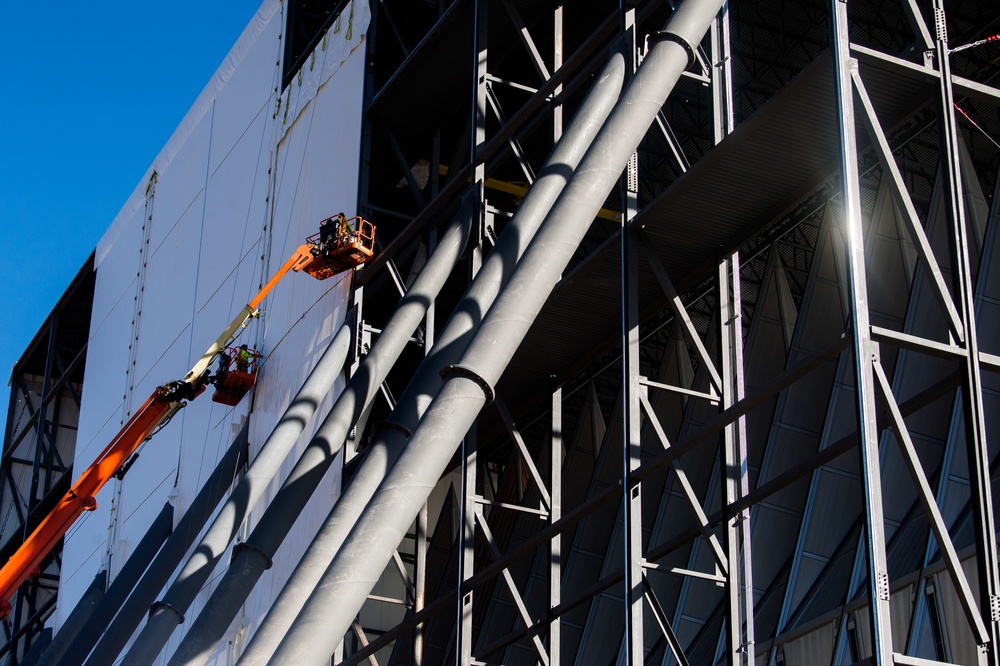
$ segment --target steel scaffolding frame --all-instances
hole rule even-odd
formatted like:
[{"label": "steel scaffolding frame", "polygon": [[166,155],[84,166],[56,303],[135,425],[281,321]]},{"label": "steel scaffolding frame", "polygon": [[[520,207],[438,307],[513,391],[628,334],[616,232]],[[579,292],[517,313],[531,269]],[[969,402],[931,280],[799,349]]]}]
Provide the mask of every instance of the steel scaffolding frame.
[{"label": "steel scaffolding frame", "polygon": [[[668,0],[537,3],[526,0],[381,1],[372,3],[358,210],[380,219],[392,240],[357,277],[355,360],[371,352],[390,302],[422,292],[415,286],[439,241],[438,223],[470,199],[475,209],[465,271],[428,297],[421,329],[398,340],[416,349],[378,385],[385,402],[352,417],[349,453],[365,454],[366,424],[396,407],[393,391],[438,340],[437,321],[480,270],[553,145],[605,55],[622,53],[632,73],[657,40],[679,43],[690,57],[678,96],[664,105],[562,276],[567,283],[590,279],[580,268],[599,255],[616,254],[618,264],[599,279],[614,283],[608,338],[551,375],[541,371],[514,387],[449,363],[447,370],[478,382],[489,405],[469,431],[432,499],[427,501],[334,656],[337,663],[577,663],[774,665],[792,663],[796,641],[826,628],[830,664],[952,664],[971,649],[979,665],[1000,666],[1000,587],[992,484],[1000,464],[986,424],[1000,362],[980,317],[986,295],[1000,205],[1000,178],[996,179],[989,239],[978,179],[997,176],[997,155],[984,158],[957,124],[963,96],[995,109],[985,126],[1000,127],[1000,91],[967,60],[970,44],[949,44],[947,8],[968,12],[951,24],[972,25],[985,10],[963,0],[932,0],[933,23],[915,0],[754,0],[722,10],[700,48],[655,29],[677,4]],[[802,79],[825,86],[827,129],[838,137],[836,161],[769,204],[768,217],[728,228],[697,269],[678,269],[659,251],[657,229],[672,212],[646,213],[717,154],[744,139],[734,134],[773,112],[765,106]],[[64,408],[78,403],[86,345],[59,306],[29,351],[46,346],[42,373],[14,368],[14,389],[27,406],[27,418],[8,416],[0,490],[19,523],[4,548],[26,533],[70,475],[55,432],[74,427]],[[19,594],[3,651],[16,664],[54,602],[46,573]],[[390,94],[409,76],[450,77],[456,61],[472,64],[439,90],[465,91],[422,112]],[[855,490],[820,546],[814,543],[831,477]],[[886,90],[916,81],[934,105],[884,113]],[[900,269],[879,266],[874,247],[887,240],[899,254]],[[820,406],[812,423],[795,422],[803,393]],[[903,568],[897,551],[917,542],[916,568]],[[589,12],[586,36],[574,35],[573,9]],[[802,332],[824,307],[835,325]],[[943,411],[946,433],[929,432],[923,422]],[[878,303],[886,294],[909,303],[888,314]],[[416,62],[430,52],[439,56],[429,75]],[[768,29],[768,44],[734,34]],[[394,446],[413,431],[395,422]],[[376,56],[398,49],[393,67]],[[26,493],[16,470],[32,471]],[[359,468],[345,455],[345,480]],[[900,614],[900,591],[914,595]],[[888,275],[906,283],[881,289]],[[928,359],[943,365],[920,374]]]},{"label": "steel scaffolding frame", "polygon": [[[86,359],[86,330],[79,331],[80,322],[89,318],[94,286],[93,256],[84,265],[12,371],[10,381],[12,389],[4,438],[3,456],[0,462],[0,490],[4,514],[3,543],[0,556],[5,561],[23,541],[63,494],[71,481],[72,456],[81,397],[83,371]],[[3,621],[4,641],[0,654],[16,665],[36,639],[55,605],[61,562],[61,548],[56,548],[43,564],[41,572],[20,589],[10,617]]]},{"label": "steel scaffolding frame", "polygon": [[[943,108],[950,108],[955,86],[999,99],[996,89],[949,74],[943,6],[934,4],[939,20],[934,38],[913,0],[901,4],[920,48],[915,49],[918,64],[851,42],[848,33],[849,3],[830,0],[843,153],[839,170],[849,243],[844,253],[849,276],[849,324],[843,334],[748,392],[742,368],[745,328],[741,278],[754,254],[752,243],[718,257],[712,288],[714,304],[697,318],[709,317],[716,329],[707,337],[687,309],[695,304],[688,290],[680,294],[656,256],[640,253],[642,231],[629,225],[622,234],[622,394],[622,473],[620,481],[564,512],[559,466],[563,459],[564,385],[553,392],[549,407],[549,456],[532,453],[510,410],[499,408],[507,439],[516,451],[516,466],[529,479],[527,495],[537,507],[491,499],[480,488],[490,473],[481,444],[484,433],[469,432],[463,448],[459,562],[456,588],[426,603],[427,508],[415,528],[414,569],[407,569],[397,555],[397,570],[413,571],[413,597],[405,619],[370,641],[358,624],[361,647],[342,662],[360,664],[413,629],[413,663],[422,663],[425,621],[451,607],[458,614],[453,647],[460,663],[476,663],[521,640],[541,663],[560,663],[561,620],[574,607],[624,582],[626,629],[621,656],[629,663],[642,663],[651,649],[667,649],[677,664],[690,662],[647,573],[664,568],[655,561],[697,539],[712,555],[715,572],[673,566],[674,574],[714,582],[725,589],[725,627],[714,657],[732,664],[755,664],[754,603],[750,509],[856,447],[865,479],[863,549],[869,553],[864,581],[874,602],[870,630],[876,664],[918,663],[889,636],[889,581],[879,469],[879,438],[885,427],[893,431],[914,484],[978,642],[995,645],[998,625],[996,558],[978,557],[981,604],[977,605],[931,487],[931,473],[923,469],[903,419],[960,384],[972,400],[963,402],[974,477],[977,553],[996,552],[990,496],[989,462],[982,404],[982,370],[997,368],[996,358],[977,350],[971,271],[965,237],[958,138],[951,112],[941,141],[948,168],[954,244],[954,295],[936,260],[913,198],[907,194],[908,168],[899,166],[892,153],[909,142],[883,130],[859,73],[858,58],[872,59],[940,81]],[[529,159],[515,137],[543,100],[558,96],[573,68],[560,69],[562,45],[557,37],[551,74],[534,39],[511,3],[476,1],[475,92],[470,128],[473,159],[443,186],[439,180],[440,133],[435,133],[429,202],[411,175],[402,149],[395,151],[402,175],[418,206],[417,215],[398,214],[411,224],[385,250],[382,263],[397,253],[469,178],[479,190],[482,224],[470,268],[474,273],[494,229],[493,217],[505,213],[487,201],[489,164],[507,147],[529,183],[533,175]],[[750,488],[746,416],[818,368],[841,356],[854,359],[859,434],[846,435],[756,488]],[[887,174],[906,229],[935,286],[934,293],[947,315],[952,334],[947,342],[896,331],[869,322],[862,201],[873,152],[877,166]],[[709,377],[706,390],[654,381],[640,372],[645,337],[634,281],[642,257],[650,266],[671,308],[667,320],[680,324],[700,376]],[[621,571],[606,575],[573,596],[560,584],[567,536],[583,519],[620,501],[625,554]],[[644,543],[642,483],[669,472],[695,515],[697,526],[653,547]],[[962,360],[964,369],[905,400],[897,400],[878,351],[880,345]],[[490,74],[485,35],[491,10],[508,12],[543,86],[535,88]],[[731,66],[738,57],[729,50],[729,16],[723,12],[710,39],[713,142],[724,140],[735,124]],[[502,584],[517,610],[520,627],[502,637],[477,647],[473,609],[476,591]],[[717,405],[717,415],[671,442],[650,401],[651,389]],[[547,611],[533,614],[510,572],[512,564],[548,547]],[[718,441],[720,470],[713,478],[724,498],[718,509],[690,483],[680,459],[686,453],[709,444]],[[546,526],[505,554],[490,527],[491,510],[537,515]],[[506,118],[491,86],[497,83],[527,89],[535,100]],[[626,219],[634,217],[643,176],[633,159],[619,201]],[[665,115],[657,125],[680,174],[690,162]],[[859,150],[854,118],[858,108],[872,147]],[[766,276],[788,280],[780,255],[774,250]],[[781,663],[778,636],[764,637],[769,663]],[[795,298],[786,283],[782,305],[794,326]],[[553,136],[559,138],[561,105],[552,106]],[[643,455],[643,442],[657,442],[661,452]],[[489,135],[486,117],[499,118],[500,129]],[[623,11],[620,21],[625,36],[634,23]],[[786,239],[787,246],[808,254],[813,248]],[[438,7],[443,21],[461,3]],[[997,656],[983,647],[983,663],[997,664]],[[432,340],[434,310],[430,310],[425,334]],[[380,210],[364,191],[361,205]],[[450,164],[462,164],[459,148]],[[551,473],[546,485],[543,458]],[[820,197],[838,194],[836,185]],[[557,32],[563,30],[560,5]],[[644,628],[651,619],[658,630]]]}]

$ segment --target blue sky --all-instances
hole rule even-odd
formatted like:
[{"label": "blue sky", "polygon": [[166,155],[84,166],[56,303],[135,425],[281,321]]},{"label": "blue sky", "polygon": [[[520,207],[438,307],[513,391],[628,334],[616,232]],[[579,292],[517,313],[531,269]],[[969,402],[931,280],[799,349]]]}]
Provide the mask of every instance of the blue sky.
[{"label": "blue sky", "polygon": [[0,83],[6,94],[0,106],[0,125],[5,136],[0,144],[0,301],[3,317],[0,334],[0,424],[6,425],[11,369],[174,130],[258,9],[261,0],[224,0],[148,3],[111,0],[96,4],[59,0],[45,3],[13,2],[5,5],[5,34],[0,43]]}]

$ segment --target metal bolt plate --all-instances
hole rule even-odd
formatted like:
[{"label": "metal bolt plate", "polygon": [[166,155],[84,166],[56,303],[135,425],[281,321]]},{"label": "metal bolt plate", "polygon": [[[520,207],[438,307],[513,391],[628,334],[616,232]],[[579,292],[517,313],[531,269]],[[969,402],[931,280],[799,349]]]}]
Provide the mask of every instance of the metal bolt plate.
[{"label": "metal bolt plate", "polygon": [[890,598],[890,594],[889,579],[887,573],[878,573],[876,578],[877,582],[876,592],[878,599],[888,601]]}]

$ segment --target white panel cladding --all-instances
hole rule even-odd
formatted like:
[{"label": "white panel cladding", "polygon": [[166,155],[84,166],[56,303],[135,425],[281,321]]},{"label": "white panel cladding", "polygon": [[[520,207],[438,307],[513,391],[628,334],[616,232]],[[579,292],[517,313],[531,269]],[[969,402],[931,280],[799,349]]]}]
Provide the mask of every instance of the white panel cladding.
[{"label": "white panel cladding", "polygon": [[283,19],[282,13],[278,12],[269,23],[254,45],[253,49],[246,52],[237,68],[233,70],[224,87],[219,91],[214,108],[214,126],[211,144],[210,173],[214,175],[220,164],[229,158],[231,152],[235,147],[258,146],[263,150],[262,161],[267,162],[267,151],[273,147],[272,126],[268,123],[263,145],[257,131],[262,127],[256,124],[260,116],[266,117],[269,123],[275,111],[275,89],[280,81],[280,71],[274,64],[281,59],[283,44],[280,31]]},{"label": "white panel cladding", "polygon": [[[204,190],[207,181],[209,145],[214,130],[213,114],[209,111],[193,127],[187,141],[179,147],[169,167],[157,174],[150,232],[150,255],[155,256],[161,245],[172,232],[174,226],[183,219],[194,219],[201,223]],[[174,235],[174,243],[190,239],[189,234]]]},{"label": "white panel cladding", "polygon": [[[204,204],[204,221],[198,242],[192,250],[197,258],[198,271],[222,278],[209,281],[199,279],[194,320],[198,321],[209,307],[222,315],[224,327],[238,309],[252,299],[262,283],[263,230],[267,226],[268,173],[270,156],[267,144],[260,145],[270,116],[260,113],[245,134],[246,140],[237,145],[214,171],[210,179],[212,186],[206,193]],[[275,262],[284,261],[276,257]]]},{"label": "white panel cladding", "polygon": [[[190,368],[189,351],[191,344],[191,314],[193,306],[193,293],[198,273],[195,267],[186,258],[190,251],[190,238],[196,238],[201,226],[200,202],[203,197],[199,194],[177,221],[170,220],[170,232],[147,262],[145,279],[142,287],[144,291],[142,312],[138,319],[137,336],[138,352],[133,370],[134,380],[148,387],[154,387],[179,377],[187,371],[178,372],[178,368]],[[144,399],[152,388],[135,395],[135,400]],[[161,208],[157,205],[153,223],[161,216]],[[157,203],[163,199],[163,194],[157,193]],[[169,303],[171,307],[161,307],[160,303]]]},{"label": "white panel cladding", "polygon": [[[331,81],[322,87],[280,143],[276,170],[278,183],[274,217],[273,258],[288,256],[306,235],[314,233],[320,220],[340,210],[352,215],[357,197],[357,169],[360,145],[361,97],[345,94],[340,80],[354,81],[360,91],[364,64],[362,53],[355,52]],[[305,277],[287,280],[278,288],[287,291],[287,296],[276,295],[265,304],[267,310],[265,354],[271,354],[256,396],[252,446],[259,446],[342,323],[348,306],[349,281],[341,275],[319,282]],[[245,615],[237,620],[235,628],[247,627],[246,634],[229,636],[242,648],[283,586],[339,492],[339,463],[335,463],[322,481],[310,503],[274,557],[274,566],[265,574],[245,605]],[[282,468],[282,479],[291,469],[295,459],[318,426],[320,418],[311,423]],[[274,482],[251,518],[251,529],[279,484]],[[276,321],[294,323],[308,309],[308,315],[288,332],[286,326],[275,331]],[[317,415],[324,416],[332,405],[332,395],[317,408]],[[337,382],[333,394],[338,394],[344,384]]]},{"label": "white panel cladding", "polygon": [[[102,240],[76,464],[78,471],[87,466],[120,428],[133,327],[140,337],[135,356],[133,411],[159,385],[181,377],[297,246],[318,229],[318,221],[337,212],[356,213],[367,4],[358,0],[350,48],[342,51],[339,67],[327,67],[311,98],[299,95],[299,114],[279,133],[273,117],[280,71],[276,66],[283,18],[277,0],[266,0],[249,28],[150,169],[157,178],[144,277],[142,313],[133,325],[145,215],[145,184],[138,187]],[[250,399],[233,408],[211,402],[211,387],[150,441],[123,482],[111,481],[98,496],[99,510],[86,515],[68,536],[55,628],[61,625],[95,575],[109,565],[114,576],[166,501],[173,501],[179,521],[246,419]],[[252,322],[240,339],[259,348],[267,358],[260,375],[250,422],[251,450],[259,447],[343,320],[349,305],[349,279],[341,275],[324,282],[292,273],[263,304],[263,318]],[[339,469],[336,463],[275,559],[275,565],[247,603],[248,616],[237,620],[235,627],[256,626],[339,492]],[[206,588],[185,615],[192,619],[200,612],[210,590]],[[301,451],[318,425],[311,423],[295,449]],[[163,653],[168,656],[180,640],[179,630]],[[332,403],[332,394],[316,413],[324,415]],[[263,507],[257,507],[249,528],[258,520]],[[262,506],[280,485],[275,481]],[[212,579],[222,573],[228,554]]]}]

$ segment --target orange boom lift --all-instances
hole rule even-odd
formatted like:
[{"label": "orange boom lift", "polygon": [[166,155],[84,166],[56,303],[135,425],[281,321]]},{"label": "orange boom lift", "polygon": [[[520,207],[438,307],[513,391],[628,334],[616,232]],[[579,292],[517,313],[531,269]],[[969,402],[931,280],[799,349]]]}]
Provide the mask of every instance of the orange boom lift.
[{"label": "orange boom lift", "polygon": [[[306,243],[300,246],[256,296],[236,317],[183,378],[157,387],[90,466],[84,471],[55,507],[41,522],[0,571],[0,619],[6,619],[11,611],[10,599],[27,579],[38,574],[41,563],[81,514],[97,508],[96,495],[111,478],[124,476],[130,459],[142,443],[148,439],[180,409],[203,392],[207,384],[215,382],[223,398],[215,401],[236,405],[255,383],[259,354],[252,351],[252,373],[240,369],[222,373],[223,382],[210,376],[209,367],[214,359],[222,354],[230,364],[236,359],[229,346],[249,319],[260,316],[258,307],[266,296],[289,271],[304,272],[320,280],[362,264],[373,255],[375,226],[359,217],[348,219],[338,216],[323,221],[320,234],[308,238]],[[236,377],[228,386],[224,378]]]}]

